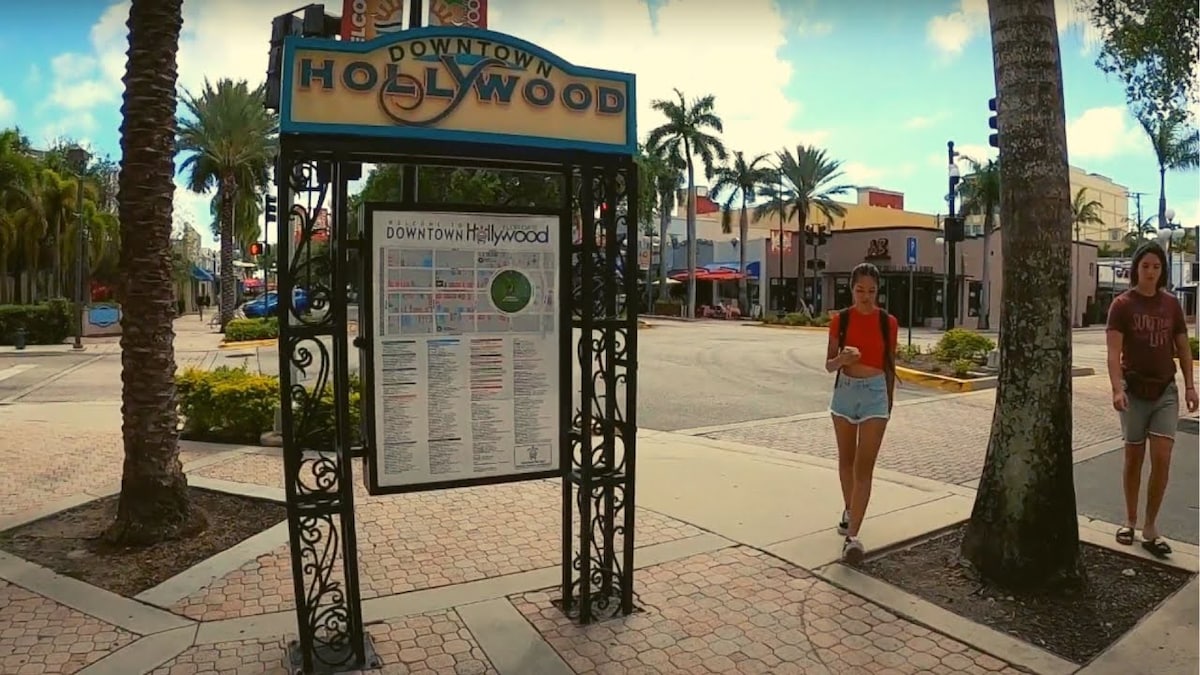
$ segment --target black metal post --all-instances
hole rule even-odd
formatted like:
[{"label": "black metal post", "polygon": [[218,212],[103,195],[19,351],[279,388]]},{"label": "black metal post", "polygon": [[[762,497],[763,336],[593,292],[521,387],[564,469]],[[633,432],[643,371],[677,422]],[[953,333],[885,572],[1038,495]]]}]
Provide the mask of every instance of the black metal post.
[{"label": "black metal post", "polygon": [[[401,197],[403,202],[407,204],[415,204],[418,198],[417,192],[418,188],[418,166],[411,164],[406,164],[401,167]],[[424,17],[424,0],[409,0],[409,12],[408,29],[422,28]]]},{"label": "black metal post", "polygon": [[[948,249],[948,263],[947,267],[948,291],[946,299],[947,305],[947,318],[945,330],[953,329],[957,310],[958,299],[956,271],[956,259],[955,255],[957,234],[951,232],[948,227],[944,233]],[[956,217],[956,189],[959,178],[954,171],[949,171],[948,182],[948,219],[952,222]],[[953,141],[949,141],[947,145],[948,159],[948,170],[955,166],[956,155]]]},{"label": "black metal post", "polygon": [[83,206],[84,191],[83,186],[83,166],[80,166],[77,181],[77,201],[78,221],[76,267],[76,323],[73,350],[83,350],[82,338],[85,302],[85,282],[87,253],[86,248],[86,236]]},{"label": "black metal post", "polygon": [[[634,472],[636,461],[637,318],[636,303],[637,237],[619,237],[638,216],[636,167],[627,159],[590,161],[579,169],[578,203],[582,234],[580,242],[571,244],[571,256],[577,271],[571,276],[574,286],[567,314],[581,338],[572,351],[578,359],[580,400],[570,419],[570,464],[564,466],[563,523],[563,596],[559,603],[562,609],[582,624],[633,612]],[[578,551],[572,554],[574,524],[572,502],[579,508]]]},{"label": "black metal post", "polygon": [[[348,240],[345,221],[347,183],[339,164],[305,161],[289,153],[285,145],[279,159],[278,204],[294,204],[293,194],[306,200],[298,238],[292,231],[292,209],[277,222],[280,404],[289,538],[299,638],[289,643],[284,661],[289,674],[322,675],[377,667],[381,665],[363,625],[358,575],[352,475],[353,437],[349,422],[349,388],[346,289]],[[313,248],[316,222],[321,209],[325,208],[332,183],[336,205],[329,220],[329,245]],[[331,389],[335,400],[333,420],[322,415],[320,401]],[[304,289],[308,306],[296,302],[296,289]]]}]

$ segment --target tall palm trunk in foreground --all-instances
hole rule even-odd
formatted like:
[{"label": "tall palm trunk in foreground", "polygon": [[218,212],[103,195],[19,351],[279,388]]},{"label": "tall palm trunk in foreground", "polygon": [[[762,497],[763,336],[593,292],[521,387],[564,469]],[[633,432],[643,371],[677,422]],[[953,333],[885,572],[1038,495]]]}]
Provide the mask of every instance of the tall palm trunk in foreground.
[{"label": "tall palm trunk in foreground", "polygon": [[176,56],[182,23],[181,0],[132,0],[128,22],[129,42],[121,132],[122,155],[118,197],[121,232],[122,371],[123,435],[125,456],[118,512],[106,538],[120,544],[145,545],[192,534],[205,527],[204,515],[191,507],[178,451],[173,321],[175,314],[170,246],[173,207],[176,118]]},{"label": "tall palm trunk in foreground", "polygon": [[1042,588],[1078,579],[1081,573],[1072,458],[1072,358],[1070,320],[1071,262],[1071,211],[1062,76],[1054,0],[989,0],[1000,136],[1001,206],[1004,240],[1000,357],[1001,363],[991,433],[981,480],[962,546],[963,555],[988,582],[1012,588]]}]

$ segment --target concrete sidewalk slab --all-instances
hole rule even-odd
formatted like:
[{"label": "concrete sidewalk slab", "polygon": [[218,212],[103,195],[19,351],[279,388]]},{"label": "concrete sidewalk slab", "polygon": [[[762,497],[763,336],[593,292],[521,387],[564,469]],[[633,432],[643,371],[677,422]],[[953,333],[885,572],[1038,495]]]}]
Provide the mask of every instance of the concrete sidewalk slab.
[{"label": "concrete sidewalk slab", "polygon": [[[723,447],[721,442],[658,432],[639,437],[638,464],[638,505],[689,523],[732,540],[760,548],[831,528],[841,513],[843,500],[836,470],[779,458],[751,454]],[[877,479],[872,494],[872,512],[881,513],[896,511],[946,497],[948,492],[922,490]]]},{"label": "concrete sidewalk slab", "polygon": [[[1161,509],[1158,523],[1161,534],[1172,539],[1200,545],[1200,524],[1197,520],[1197,512],[1200,508],[1200,496],[1196,488],[1200,478],[1200,453],[1196,452],[1200,437],[1187,433],[1179,433],[1176,440],[1177,449],[1172,456],[1168,487]],[[1077,509],[1079,513],[1100,520],[1115,523],[1125,523],[1125,507],[1121,484],[1124,461],[1123,446],[1119,441],[1111,444],[1112,450],[1076,464],[1074,470]],[[1150,470],[1150,461],[1147,456],[1143,466],[1143,484],[1139,513],[1144,517],[1146,480]]]},{"label": "concrete sidewalk slab", "polygon": [[1200,612],[1200,583],[1194,578],[1109,649],[1080,671],[1078,675],[1194,675],[1200,662],[1197,651],[1198,616]]}]

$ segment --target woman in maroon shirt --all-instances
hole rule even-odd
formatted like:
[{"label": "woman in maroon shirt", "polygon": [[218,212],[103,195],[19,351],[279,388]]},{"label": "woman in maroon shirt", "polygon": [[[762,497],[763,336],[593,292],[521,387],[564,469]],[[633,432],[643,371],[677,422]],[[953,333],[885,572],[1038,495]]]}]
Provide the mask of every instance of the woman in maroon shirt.
[{"label": "woman in maroon shirt", "polygon": [[1151,242],[1140,247],[1134,255],[1131,268],[1131,288],[1113,300],[1109,310],[1107,326],[1107,368],[1112,388],[1113,408],[1119,411],[1125,448],[1123,484],[1127,515],[1125,524],[1115,533],[1118,543],[1132,545],[1137,524],[1138,502],[1143,462],[1148,444],[1151,461],[1145,517],[1142,529],[1143,547],[1158,558],[1171,554],[1171,547],[1158,533],[1156,522],[1168,481],[1170,460],[1178,421],[1179,405],[1175,361],[1177,355],[1184,376],[1185,400],[1189,412],[1197,411],[1197,394],[1193,379],[1193,365],[1182,308],[1175,296],[1165,291],[1167,266],[1166,254],[1158,244]]}]

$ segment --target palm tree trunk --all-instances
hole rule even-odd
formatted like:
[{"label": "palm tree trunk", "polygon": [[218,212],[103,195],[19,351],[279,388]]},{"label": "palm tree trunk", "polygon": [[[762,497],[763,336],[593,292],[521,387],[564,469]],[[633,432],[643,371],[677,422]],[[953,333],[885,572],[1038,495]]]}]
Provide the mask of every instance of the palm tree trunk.
[{"label": "palm tree trunk", "polygon": [[[666,254],[667,231],[671,220],[671,213],[665,206],[673,196],[664,194],[660,196],[660,201],[663,205],[660,213],[659,236],[659,284],[655,296],[657,303],[667,297],[667,276],[669,271]],[[651,307],[652,311],[657,308]]]},{"label": "palm tree trunk", "polygon": [[1159,174],[1160,172],[1160,193],[1158,207],[1158,228],[1161,229],[1167,226],[1167,219],[1166,217],[1167,205],[1165,193],[1165,179],[1166,167],[1160,165]]},{"label": "palm tree trunk", "polygon": [[696,189],[694,179],[694,168],[690,150],[685,143],[688,152],[687,169],[688,177],[687,210],[686,220],[687,226],[687,240],[688,280],[686,318],[695,318],[695,312],[697,300],[696,275],[697,256],[696,225]]},{"label": "palm tree trunk", "polygon": [[236,281],[233,265],[234,243],[234,198],[237,188],[236,181],[231,177],[224,177],[220,189],[220,303],[220,329],[222,333],[233,316],[236,306]]},{"label": "palm tree trunk", "polygon": [[748,206],[746,198],[743,193],[741,213],[739,219],[739,271],[740,275],[738,280],[739,294],[739,309],[743,317],[749,315],[748,286],[747,275],[746,249],[748,241],[748,217],[747,210]]},{"label": "palm tree trunk", "polygon": [[989,444],[973,511],[963,539],[962,553],[987,582],[1004,587],[1043,589],[1077,580],[1081,572],[1072,457],[1072,402],[1070,303],[1071,210],[1061,63],[1054,0],[988,0],[990,19],[1001,134],[1001,221],[1005,229],[1000,351],[1001,363]]},{"label": "palm tree trunk", "polygon": [[806,279],[805,268],[807,243],[805,235],[807,223],[806,215],[802,209],[797,209],[798,222],[797,269],[798,278],[797,278],[795,311],[807,311],[807,305],[804,300],[803,295]]},{"label": "palm tree trunk", "polygon": [[119,188],[119,212],[122,240],[121,264],[123,316],[121,321],[123,437],[125,456],[117,517],[104,536],[110,541],[127,545],[146,545],[193,534],[205,528],[205,515],[191,506],[178,449],[178,422],[173,341],[172,265],[169,251],[172,215],[176,120],[176,56],[181,25],[181,0],[132,0],[129,19],[129,43],[121,133],[122,155]]}]

